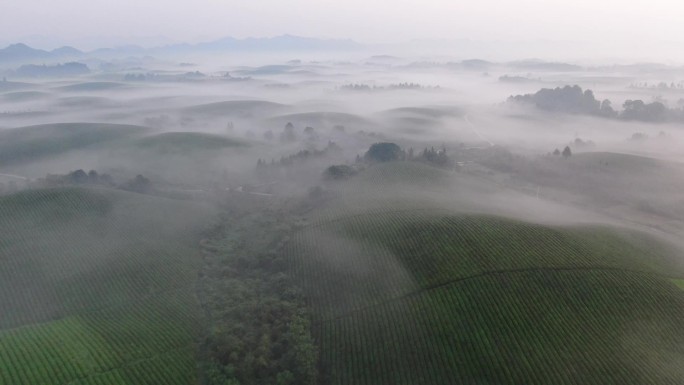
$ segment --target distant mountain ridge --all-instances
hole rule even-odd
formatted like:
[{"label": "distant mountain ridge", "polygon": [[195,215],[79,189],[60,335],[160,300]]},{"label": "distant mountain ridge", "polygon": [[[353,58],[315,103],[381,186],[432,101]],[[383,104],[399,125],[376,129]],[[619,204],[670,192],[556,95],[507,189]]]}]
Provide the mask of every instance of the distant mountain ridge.
[{"label": "distant mountain ridge", "polygon": [[172,54],[178,52],[217,52],[221,51],[234,52],[283,51],[314,51],[337,50],[352,50],[361,49],[363,45],[349,39],[324,39],[312,38],[289,35],[283,35],[269,38],[252,38],[238,39],[230,37],[194,44],[178,44],[149,48],[145,48],[133,45],[111,48],[101,48],[88,52],[84,52],[75,48],[67,46],[48,51],[34,48],[22,43],[13,44],[0,50],[0,63],[6,63],[73,58],[89,55],[124,54]]},{"label": "distant mountain ridge", "polygon": [[350,39],[324,39],[303,37],[286,34],[279,36],[267,38],[253,38],[237,39],[232,37],[228,37],[206,42],[195,44],[180,44],[161,47],[151,50],[154,51],[166,51],[185,50],[208,51],[234,50],[237,51],[277,51],[298,50],[302,51],[317,50],[352,50],[360,48],[364,46]]},{"label": "distant mountain ridge", "polygon": [[67,57],[77,57],[83,55],[83,52],[75,48],[66,46],[49,51],[34,48],[22,43],[17,43],[0,50],[0,62],[11,62],[41,59],[57,59]]}]

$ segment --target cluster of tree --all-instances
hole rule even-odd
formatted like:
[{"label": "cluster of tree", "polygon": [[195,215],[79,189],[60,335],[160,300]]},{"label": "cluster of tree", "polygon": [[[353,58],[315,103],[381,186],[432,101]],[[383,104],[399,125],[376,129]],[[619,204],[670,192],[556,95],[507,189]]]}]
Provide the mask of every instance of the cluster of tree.
[{"label": "cluster of tree", "polygon": [[233,76],[228,72],[226,72],[226,73],[222,75],[222,79],[226,81],[237,82],[248,81],[252,80],[252,78],[248,76],[246,77],[237,77]]},{"label": "cluster of tree", "polygon": [[395,143],[382,142],[373,144],[365,154],[362,160],[358,155],[356,161],[377,162],[399,161],[401,160],[422,162],[445,168],[452,168],[455,164],[454,160],[449,157],[445,146],[437,150],[433,147],[428,149],[427,147],[417,155],[411,147],[408,151],[405,151]]},{"label": "cluster of tree", "polygon": [[684,80],[677,83],[673,82],[668,83],[661,81],[661,82],[650,84],[647,82],[637,82],[630,85],[631,88],[639,88],[637,89],[645,88],[666,90],[669,89],[684,89]]},{"label": "cluster of tree", "polygon": [[141,73],[127,73],[123,78],[124,81],[138,82],[145,81],[177,80],[190,79],[199,79],[206,78],[207,75],[199,71],[192,71],[177,75],[160,75],[152,73],[143,74]]},{"label": "cluster of tree", "polygon": [[517,95],[509,97],[509,102],[529,104],[546,111],[591,115],[626,120],[633,120],[649,122],[684,121],[684,109],[671,109],[667,107],[660,101],[654,101],[648,104],[641,100],[626,100],[623,106],[623,110],[619,112],[613,109],[610,101],[606,99],[600,102],[596,100],[592,91],[588,90],[583,91],[578,85],[552,89],[542,89],[534,94]]},{"label": "cluster of tree", "polygon": [[44,179],[43,183],[49,186],[68,185],[102,185],[111,187],[116,186],[111,176],[111,175],[105,173],[101,174],[94,170],[90,170],[87,174],[82,168],[63,175],[57,174],[48,174]]},{"label": "cluster of tree", "polygon": [[378,88],[375,86],[371,86],[364,84],[349,84],[338,87],[340,90],[351,91],[370,91]]},{"label": "cluster of tree", "polygon": [[135,177],[122,183],[116,183],[110,174],[105,173],[99,174],[96,170],[91,170],[86,173],[82,168],[63,175],[57,174],[49,174],[43,179],[38,182],[41,186],[47,186],[82,185],[100,186],[116,188],[142,193],[147,193],[151,191],[151,181],[147,178],[141,175]]},{"label": "cluster of tree", "polygon": [[421,152],[415,156],[414,153],[413,148],[409,148],[407,155],[407,160],[412,161],[417,161],[431,164],[439,167],[446,168],[450,168],[454,167],[455,163],[447,154],[445,146],[438,150],[435,150],[433,146],[430,149],[426,148]]},{"label": "cluster of tree", "polygon": [[626,100],[623,106],[624,110],[619,115],[620,118],[626,120],[633,120],[653,122],[662,122],[668,120],[668,115],[674,115],[674,111],[670,111],[663,103],[656,101],[648,104],[640,100]]},{"label": "cluster of tree", "polygon": [[415,155],[413,147],[406,151],[396,144],[388,142],[373,143],[362,158],[360,155],[356,155],[355,165],[333,165],[327,168],[323,174],[324,179],[331,180],[345,180],[357,174],[359,170],[363,168],[364,164],[400,161],[414,161],[427,163],[438,167],[447,168],[453,168],[457,163],[447,155],[447,149],[444,147],[436,151],[434,147],[426,148],[421,152]]},{"label": "cluster of tree", "polygon": [[409,90],[432,89],[439,89],[439,86],[425,86],[417,83],[403,82],[404,83],[391,84],[386,87],[380,86],[372,86],[365,84],[351,84],[343,85],[339,87],[340,90],[351,91],[361,91],[402,90]]},{"label": "cluster of tree", "polygon": [[[403,150],[397,144],[393,143],[385,142],[378,143],[372,144],[365,154],[363,159],[368,162],[385,162],[401,160],[405,159],[405,154]],[[358,156],[357,155],[357,160],[360,160]]]},{"label": "cluster of tree", "polygon": [[203,73],[199,71],[193,71],[191,72],[186,72],[183,76],[186,78],[203,78],[207,76]]},{"label": "cluster of tree", "polygon": [[595,143],[593,141],[589,140],[583,140],[580,138],[576,138],[573,143],[573,145],[577,148],[590,148],[595,147]]},{"label": "cluster of tree", "polygon": [[231,208],[216,227],[211,230],[202,244],[207,265],[201,280],[199,289],[212,324],[205,343],[205,383],[212,385],[312,385],[318,384],[318,352],[311,334],[310,318],[305,310],[304,299],[286,269],[287,264],[282,255],[286,235],[291,225],[287,215],[280,210],[263,209],[263,202],[252,202],[240,200],[229,204]]},{"label": "cluster of tree", "polygon": [[644,141],[648,139],[649,138],[647,134],[640,132],[636,132],[632,134],[632,135],[629,139],[629,140],[634,141]]},{"label": "cluster of tree", "polygon": [[330,180],[342,180],[347,179],[353,176],[358,172],[356,168],[348,165],[332,165],[325,170],[324,174],[324,178]]},{"label": "cluster of tree", "polygon": [[81,75],[90,73],[88,66],[82,63],[74,62],[52,65],[35,65],[31,64],[22,66],[16,70],[16,75],[24,77],[53,77],[70,76]]},{"label": "cluster of tree", "polygon": [[499,82],[520,83],[527,83],[532,82],[541,81],[541,79],[533,79],[526,77],[521,76],[517,76],[503,75],[498,78]]},{"label": "cluster of tree", "polygon": [[561,156],[561,155],[565,158],[572,156],[572,152],[569,146],[566,146],[562,152],[557,148],[552,152],[552,155],[555,156]]},{"label": "cluster of tree", "polygon": [[598,101],[591,90],[584,90],[580,87],[576,85],[574,86],[557,87],[553,89],[544,88],[533,94],[518,95],[509,97],[509,102],[513,102],[533,105],[540,109],[548,111],[581,114],[585,114],[609,117],[614,117],[618,114],[613,109],[609,100]]},{"label": "cluster of tree", "polygon": [[[279,135],[279,140],[284,143],[291,143],[296,142],[299,138],[294,125],[290,122],[288,122],[283,129],[283,130]],[[318,135],[313,127],[308,126],[303,129],[302,133],[305,139],[308,141],[314,142],[318,140]],[[270,141],[274,139],[275,135],[272,130],[267,130],[263,135],[264,139]]]},{"label": "cluster of tree", "polygon": [[141,193],[146,193],[150,192],[151,188],[151,183],[149,179],[139,174],[134,178],[129,180],[120,187],[125,190]]},{"label": "cluster of tree", "polygon": [[416,83],[410,83],[406,82],[404,83],[392,84],[387,87],[387,88],[391,90],[398,89],[416,90],[421,89],[438,89],[441,87],[437,86],[426,86]]},{"label": "cluster of tree", "polygon": [[270,167],[286,167],[295,165],[312,159],[321,158],[332,155],[338,154],[342,152],[342,148],[333,141],[329,141],[326,147],[322,150],[302,150],[294,154],[287,156],[282,156],[278,162],[272,158],[270,163],[260,158],[257,160],[257,170],[262,171],[267,169]]},{"label": "cluster of tree", "polygon": [[363,136],[379,139],[381,139],[385,138],[385,135],[381,134],[383,133],[373,132],[367,132],[363,130],[359,130],[356,134]]}]

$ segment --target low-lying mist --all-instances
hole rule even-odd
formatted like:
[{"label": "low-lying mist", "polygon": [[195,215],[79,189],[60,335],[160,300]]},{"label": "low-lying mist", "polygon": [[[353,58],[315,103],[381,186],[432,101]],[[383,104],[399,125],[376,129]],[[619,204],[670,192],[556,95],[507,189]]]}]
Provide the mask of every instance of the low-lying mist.
[{"label": "low-lying mist", "polygon": [[[548,110],[508,100],[511,95],[535,94],[539,89],[577,85],[591,91],[597,100],[609,99],[617,112],[627,100],[657,101],[675,110],[681,104],[684,73],[673,67],[655,71],[647,66],[583,66],[535,61],[496,63],[479,60],[446,61],[385,55],[342,58],[339,54],[316,57],[254,55],[237,57],[203,56],[99,62],[99,69],[78,76],[12,77],[0,83],[2,140],[6,147],[0,169],[5,192],[34,184],[49,184],[47,175],[67,175],[81,169],[111,175],[120,186],[140,174],[151,181],[157,192],[167,190],[208,193],[212,191],[249,191],[267,196],[306,196],[313,187],[352,195],[378,181],[362,176],[377,167],[363,160],[372,143],[395,142],[405,154],[444,150],[451,163],[431,166],[424,156],[415,159],[448,175],[448,186],[435,189],[434,181],[395,183],[388,193],[441,204],[468,201],[471,209],[559,221],[598,221],[596,208],[614,219],[631,210],[640,213],[636,222],[669,229],[680,226],[678,217],[680,164],[683,160],[681,122],[646,122]],[[323,174],[331,165],[348,165],[360,173],[344,180],[331,180]],[[557,155],[567,147],[573,156]],[[484,196],[478,189],[486,185],[489,192]],[[569,206],[567,213],[556,212],[561,206]]]}]

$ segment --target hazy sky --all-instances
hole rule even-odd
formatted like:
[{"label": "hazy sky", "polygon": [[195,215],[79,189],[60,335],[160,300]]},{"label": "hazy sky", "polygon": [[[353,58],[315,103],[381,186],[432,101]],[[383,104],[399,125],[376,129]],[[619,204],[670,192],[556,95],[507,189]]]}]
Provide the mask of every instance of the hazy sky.
[{"label": "hazy sky", "polygon": [[45,43],[61,41],[70,44],[104,44],[129,38],[143,45],[155,44],[165,40],[190,42],[228,36],[240,37],[288,34],[336,38],[350,38],[363,42],[388,42],[424,38],[492,40],[522,40],[539,39],[594,42],[605,41],[629,45],[658,41],[684,42],[684,2],[672,0],[629,1],[621,0],[505,0],[335,0],[185,0],[1,0],[0,5],[0,39],[5,43],[43,35]]}]

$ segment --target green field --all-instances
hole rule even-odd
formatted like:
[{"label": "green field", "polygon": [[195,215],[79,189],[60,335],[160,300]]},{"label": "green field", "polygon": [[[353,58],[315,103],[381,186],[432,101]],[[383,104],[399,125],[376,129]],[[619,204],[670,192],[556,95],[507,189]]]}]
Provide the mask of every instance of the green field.
[{"label": "green field", "polygon": [[233,116],[243,118],[248,118],[256,116],[265,116],[288,110],[290,108],[286,105],[267,101],[257,100],[233,100],[228,101],[205,104],[188,107],[184,109],[184,112],[194,115],[207,116]]},{"label": "green field", "polygon": [[219,135],[214,134],[191,132],[169,132],[142,138],[136,144],[141,148],[147,150],[153,150],[162,153],[189,153],[194,151],[211,150],[217,150],[234,147],[247,147],[247,143],[234,139]]},{"label": "green field", "polygon": [[280,125],[284,125],[290,121],[296,125],[305,125],[319,127],[332,128],[332,126],[337,125],[356,127],[368,127],[373,125],[372,122],[361,116],[353,114],[336,112],[309,112],[305,113],[296,113],[277,116],[268,119],[267,122],[272,123],[276,123]]},{"label": "green field", "polygon": [[675,285],[684,290],[684,279],[673,279],[672,281]]},{"label": "green field", "polygon": [[681,292],[657,278],[630,273],[598,271],[586,272],[561,271],[543,272],[524,272],[484,276],[437,288],[319,323],[315,332],[320,342],[323,373],[330,384],[671,384],[680,384],[683,377],[684,337],[681,330],[684,307]]},{"label": "green field", "polygon": [[0,131],[0,166],[24,162],[29,162],[62,154],[70,151],[93,146],[124,138],[130,135],[142,134],[147,129],[141,126],[95,123],[58,123],[16,128]]},{"label": "green field", "polygon": [[197,245],[200,230],[209,217],[209,208],[197,204],[125,192],[95,189],[59,188],[24,192],[0,198],[0,305],[0,384],[160,384],[187,384],[197,382],[196,346],[203,329],[202,312],[195,297],[197,274],[202,262]]},{"label": "green field", "polygon": [[63,86],[57,87],[58,90],[72,92],[102,91],[108,91],[121,88],[130,88],[131,86],[126,84],[114,82],[85,82],[83,83],[79,83]]},{"label": "green field", "polygon": [[36,100],[43,99],[47,98],[51,96],[51,94],[39,91],[16,91],[18,92],[13,92],[2,94],[2,98],[7,101],[12,102],[16,102]]},{"label": "green field", "polygon": [[389,211],[388,206],[377,205],[374,210],[352,215],[326,215],[294,234],[285,253],[290,272],[302,286],[313,314],[314,333],[321,352],[321,370],[326,382],[333,384],[672,384],[684,381],[684,317],[684,295],[668,278],[684,278],[684,270],[679,251],[641,233],[595,226],[571,227],[541,225],[491,216],[468,214],[451,214],[443,210],[411,208]]}]

